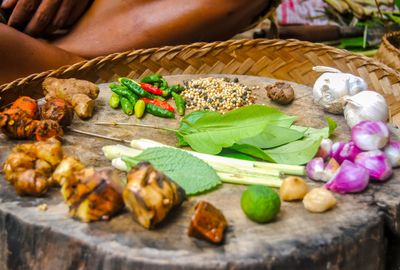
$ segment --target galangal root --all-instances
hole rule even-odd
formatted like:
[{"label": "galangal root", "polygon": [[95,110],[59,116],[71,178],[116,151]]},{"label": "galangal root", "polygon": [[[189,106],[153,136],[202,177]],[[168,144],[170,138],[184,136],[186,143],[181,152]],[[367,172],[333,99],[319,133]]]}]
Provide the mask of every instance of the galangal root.
[{"label": "galangal root", "polygon": [[68,79],[46,78],[42,84],[43,89],[46,100],[48,101],[55,98],[63,99],[72,105],[76,113],[80,118],[85,119],[92,117],[95,104],[95,100],[99,93],[99,89],[96,84],[92,83],[88,81],[75,79]]}]

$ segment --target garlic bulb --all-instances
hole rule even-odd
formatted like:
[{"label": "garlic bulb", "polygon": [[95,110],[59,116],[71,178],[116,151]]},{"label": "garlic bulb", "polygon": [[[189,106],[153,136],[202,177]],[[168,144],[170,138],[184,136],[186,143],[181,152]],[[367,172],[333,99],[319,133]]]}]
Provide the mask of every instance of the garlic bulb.
[{"label": "garlic bulb", "polygon": [[344,115],[347,123],[349,127],[353,127],[360,122],[365,120],[380,121],[386,122],[388,118],[389,112],[388,106],[384,97],[378,93],[374,91],[363,91],[353,96],[345,97],[346,105],[345,103]]},{"label": "garlic bulb", "polygon": [[367,85],[365,81],[361,78],[357,76],[347,73],[343,73],[338,70],[329,67],[317,66],[312,69],[318,72],[324,72],[316,81],[313,87],[313,96],[314,102],[322,106],[325,111],[337,114],[342,114],[345,103],[344,97],[347,96],[356,94],[361,91],[367,90]]}]

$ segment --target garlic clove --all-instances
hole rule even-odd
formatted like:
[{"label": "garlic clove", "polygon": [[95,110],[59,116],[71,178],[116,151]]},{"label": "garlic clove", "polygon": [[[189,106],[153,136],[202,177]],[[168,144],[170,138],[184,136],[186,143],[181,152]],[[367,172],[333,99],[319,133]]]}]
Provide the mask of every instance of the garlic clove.
[{"label": "garlic clove", "polygon": [[347,123],[349,127],[353,127],[360,122],[365,120],[380,121],[386,122],[388,118],[389,114],[389,110],[388,106],[384,97],[378,93],[374,91],[363,91],[353,96],[349,96],[345,97],[345,102],[344,115]]},{"label": "garlic clove", "polygon": [[309,193],[306,194],[303,200],[303,204],[306,210],[307,210],[314,213],[321,213],[326,211],[332,208],[336,205],[337,201],[336,199],[331,192],[322,187],[318,188],[316,188],[312,189]]},{"label": "garlic clove", "polygon": [[314,102],[322,106],[324,110],[333,113],[338,114],[342,114],[344,109],[345,101],[344,97],[349,95],[353,95],[361,91],[367,90],[367,84],[362,78],[346,73],[336,72],[339,71],[328,67],[315,67],[314,70],[323,71],[328,71],[322,74],[315,82],[313,88],[313,96]]},{"label": "garlic clove", "polygon": [[306,183],[302,178],[295,176],[287,176],[283,181],[281,186],[279,190],[279,194],[282,200],[285,201],[289,201],[302,200],[307,193],[308,191],[308,187]]}]

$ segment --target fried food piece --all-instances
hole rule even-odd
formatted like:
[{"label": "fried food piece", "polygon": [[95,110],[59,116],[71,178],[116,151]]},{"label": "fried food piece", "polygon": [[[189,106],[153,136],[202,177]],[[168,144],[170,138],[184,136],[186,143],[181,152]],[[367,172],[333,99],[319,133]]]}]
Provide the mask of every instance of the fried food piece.
[{"label": "fried food piece", "polygon": [[36,100],[26,96],[22,96],[20,97],[14,101],[11,107],[11,109],[19,109],[23,111],[27,114],[29,118],[31,118],[35,119],[37,115],[38,107]]},{"label": "fried food piece", "polygon": [[41,159],[49,163],[54,168],[60,163],[63,157],[63,154],[61,142],[55,138],[51,138],[47,140],[42,142],[37,142],[35,143],[36,149],[36,155],[38,159]]},{"label": "fried food piece", "polygon": [[180,205],[185,198],[185,194],[184,190],[163,173],[158,171],[148,162],[141,162],[128,173],[128,182],[123,193],[123,198],[126,206],[131,212],[135,221],[148,229],[152,228],[164,219],[173,207]]},{"label": "fried food piece", "polygon": [[14,139],[25,139],[31,137],[34,133],[39,122],[39,121],[35,120],[29,116],[26,112],[20,109],[16,108],[11,108],[1,113],[0,114],[0,127],[5,135],[9,138]]},{"label": "fried food piece", "polygon": [[3,166],[3,170],[5,175],[5,179],[12,184],[19,195],[24,195],[39,196],[45,193],[50,185],[48,180],[54,169],[60,162],[63,156],[61,145],[59,141],[54,138],[52,138],[46,141],[27,144],[22,144],[15,146],[5,161]]},{"label": "fried food piece", "polygon": [[198,238],[206,240],[212,243],[218,244],[222,242],[225,230],[227,226],[227,222],[224,216],[220,210],[216,208],[211,204],[204,201],[200,201],[195,207],[195,212],[192,217],[188,232],[189,236]]},{"label": "fried food piece", "polygon": [[7,158],[4,163],[3,166],[3,171],[5,175],[5,180],[13,184],[15,183],[20,175],[20,174],[29,169],[33,169],[35,165],[35,158],[30,155],[27,154],[22,152],[12,152]]},{"label": "fried food piece", "polygon": [[96,84],[83,80],[72,79],[68,79],[46,78],[42,84],[46,100],[50,100],[54,98],[60,98],[65,100],[73,106],[75,111],[80,118],[89,118],[92,116],[94,105],[94,99],[96,99],[99,93],[99,90]]},{"label": "fried food piece", "polygon": [[73,112],[73,107],[66,101],[62,99],[58,98],[54,98],[47,101],[40,109],[40,113],[41,119],[48,120],[53,120],[59,123],[62,127],[68,126],[71,124],[73,117],[74,113]]},{"label": "fried food piece", "polygon": [[123,208],[122,191],[122,187],[120,183],[116,172],[109,168],[98,169],[92,168],[86,168],[74,174],[74,177],[69,178],[68,181],[64,181],[61,192],[67,205],[69,206],[69,212],[70,216],[80,219],[84,222],[88,222],[108,219]]},{"label": "fried food piece", "polygon": [[47,180],[48,176],[36,169],[29,169],[20,174],[17,180],[14,184],[15,191],[21,196],[25,195],[38,196],[42,195],[46,192],[48,188],[48,184]]},{"label": "fried food piece", "polygon": [[49,181],[50,185],[53,185],[62,186],[65,181],[71,181],[70,179],[74,177],[74,173],[79,171],[85,168],[84,164],[81,163],[81,161],[75,158],[71,157],[65,157],[57,167],[54,171],[51,177],[48,181]]},{"label": "fried food piece", "polygon": [[53,137],[58,138],[62,137],[64,134],[62,129],[58,122],[57,122],[53,120],[41,120],[36,127],[35,136],[36,134],[36,140],[39,141],[45,141],[48,139]]}]

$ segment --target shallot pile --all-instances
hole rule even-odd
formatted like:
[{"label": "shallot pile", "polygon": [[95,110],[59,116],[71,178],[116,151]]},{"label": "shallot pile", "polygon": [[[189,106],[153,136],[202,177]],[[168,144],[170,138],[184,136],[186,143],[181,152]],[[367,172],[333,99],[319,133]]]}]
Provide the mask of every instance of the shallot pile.
[{"label": "shallot pile", "polygon": [[367,188],[369,181],[383,182],[389,179],[393,172],[392,168],[400,166],[400,142],[390,137],[390,133],[386,123],[379,121],[371,121],[367,120],[359,123],[354,126],[351,131],[351,141],[347,142],[337,142],[333,143],[328,138],[323,141],[316,157],[307,164],[306,171],[309,178],[313,180],[326,182],[325,186],[326,188],[339,193],[354,193],[363,191]]}]

